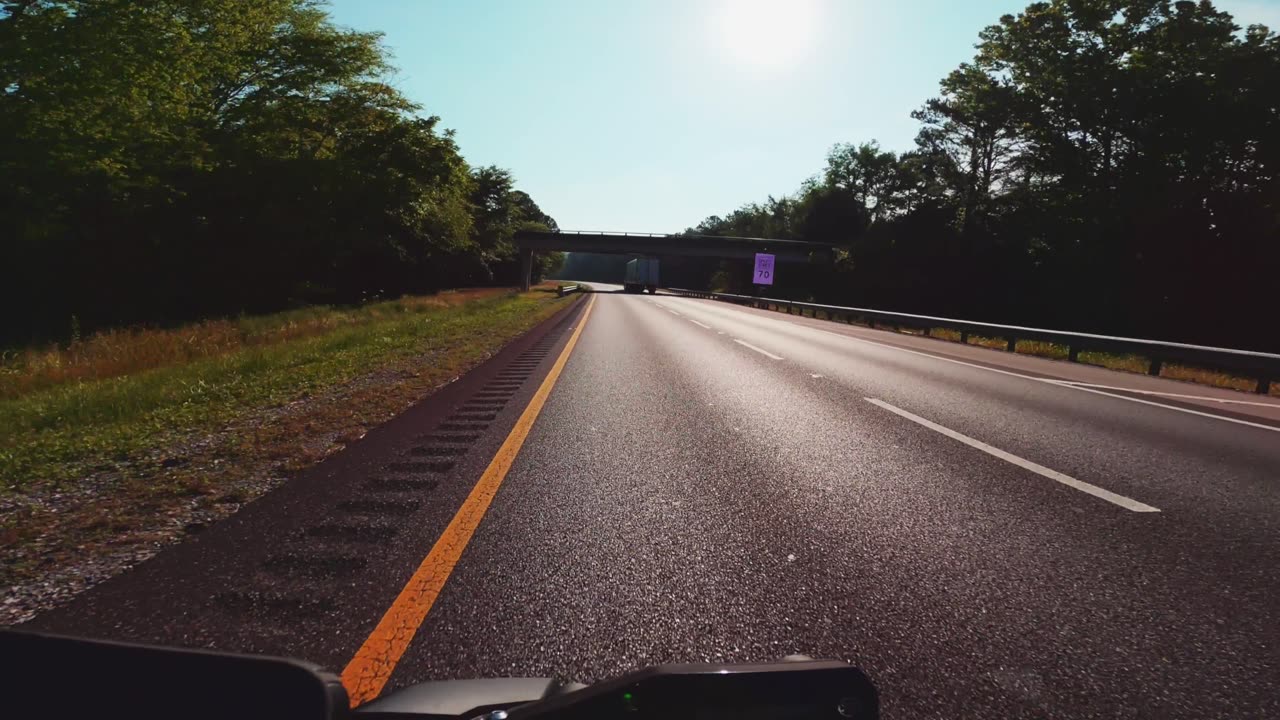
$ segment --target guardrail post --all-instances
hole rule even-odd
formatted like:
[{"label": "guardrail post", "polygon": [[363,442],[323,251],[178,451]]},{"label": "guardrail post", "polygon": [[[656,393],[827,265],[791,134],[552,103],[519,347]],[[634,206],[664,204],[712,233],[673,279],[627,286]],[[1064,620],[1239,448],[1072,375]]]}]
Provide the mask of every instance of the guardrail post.
[{"label": "guardrail post", "polygon": [[876,322],[874,317],[868,317],[868,326],[871,330],[876,328]]},{"label": "guardrail post", "polygon": [[1009,352],[1016,352],[1017,337],[1009,337],[1007,340],[1007,345],[1006,350]]},{"label": "guardrail post", "polygon": [[1258,378],[1258,379],[1255,391],[1258,394],[1268,395],[1270,391],[1270,378],[1267,376],[1262,376]]},{"label": "guardrail post", "polygon": [[1159,376],[1162,368],[1162,361],[1157,358],[1152,358],[1148,370],[1148,375],[1155,376]]},{"label": "guardrail post", "polygon": [[1080,348],[1074,345],[1068,346],[1068,358],[1069,362],[1077,362],[1079,361],[1078,357],[1080,352]]},{"label": "guardrail post", "polygon": [[969,335],[968,331],[960,331],[960,342],[963,344],[968,344],[969,340]]},{"label": "guardrail post", "polygon": [[922,331],[922,336],[929,337],[931,333],[931,328],[929,327],[925,327]]}]

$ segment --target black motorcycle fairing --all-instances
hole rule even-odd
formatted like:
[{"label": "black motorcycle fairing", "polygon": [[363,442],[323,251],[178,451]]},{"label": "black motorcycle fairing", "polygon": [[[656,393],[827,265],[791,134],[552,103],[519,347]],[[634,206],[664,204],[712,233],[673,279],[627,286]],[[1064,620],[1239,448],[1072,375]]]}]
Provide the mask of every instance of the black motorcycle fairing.
[{"label": "black motorcycle fairing", "polygon": [[585,685],[545,678],[496,678],[423,682],[393,691],[357,708],[354,713],[364,720],[390,720],[404,718],[419,720],[434,718],[472,718],[497,709],[506,709],[585,688]]},{"label": "black motorcycle fairing", "polygon": [[583,690],[512,708],[510,720],[581,720],[658,718],[714,720],[721,718],[773,719],[804,718],[843,720],[879,720],[879,695],[869,678],[860,669],[839,661],[787,661],[767,664],[721,665],[702,664],[657,666],[589,686]]},{"label": "black motorcycle fairing", "polygon": [[833,661],[790,661],[753,665],[671,665],[654,667],[587,687],[544,679],[500,679],[424,683],[393,692],[352,712],[339,678],[313,665],[288,659],[152,646],[0,630],[0,655],[8,668],[0,680],[14,717],[251,718],[314,720],[348,718],[467,718],[502,709],[513,720],[596,720],[611,718],[694,718],[712,720],[723,718],[831,718],[835,720],[879,720],[879,696],[867,676],[853,666]]},{"label": "black motorcycle fairing", "polygon": [[146,645],[5,630],[0,633],[0,655],[7,670],[0,677],[0,688],[11,703],[6,716],[17,718],[94,718],[98,717],[227,719],[232,718],[257,718],[277,720],[318,720],[345,715],[349,701],[338,677],[314,665],[290,659]]}]

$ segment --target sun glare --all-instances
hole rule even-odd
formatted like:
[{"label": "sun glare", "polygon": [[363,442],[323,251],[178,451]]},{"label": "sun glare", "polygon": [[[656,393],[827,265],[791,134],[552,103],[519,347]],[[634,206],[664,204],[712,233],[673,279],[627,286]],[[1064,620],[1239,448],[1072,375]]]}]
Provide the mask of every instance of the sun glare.
[{"label": "sun glare", "polygon": [[721,0],[713,17],[714,29],[724,50],[734,62],[763,68],[780,69],[795,65],[807,55],[815,40],[818,11],[816,0]]}]

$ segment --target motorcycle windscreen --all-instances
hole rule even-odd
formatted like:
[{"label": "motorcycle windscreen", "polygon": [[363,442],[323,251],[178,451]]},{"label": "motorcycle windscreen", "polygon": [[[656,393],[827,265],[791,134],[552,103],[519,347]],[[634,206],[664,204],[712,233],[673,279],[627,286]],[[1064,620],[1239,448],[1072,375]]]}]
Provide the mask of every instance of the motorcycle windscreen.
[{"label": "motorcycle windscreen", "polygon": [[347,698],[337,678],[307,664],[279,658],[158,647],[16,632],[0,632],[0,655],[7,669],[0,676],[6,706],[17,711],[5,716],[15,718],[80,718],[103,717],[153,718],[264,718],[314,720],[337,717],[346,710]]}]

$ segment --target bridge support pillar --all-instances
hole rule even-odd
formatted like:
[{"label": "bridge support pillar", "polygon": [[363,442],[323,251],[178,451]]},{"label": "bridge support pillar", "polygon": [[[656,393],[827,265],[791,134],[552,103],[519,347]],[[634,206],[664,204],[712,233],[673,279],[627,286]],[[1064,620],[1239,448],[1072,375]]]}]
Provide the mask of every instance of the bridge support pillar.
[{"label": "bridge support pillar", "polygon": [[526,292],[530,290],[531,282],[532,260],[532,249],[528,248],[519,248],[520,262],[520,286],[521,290]]}]

